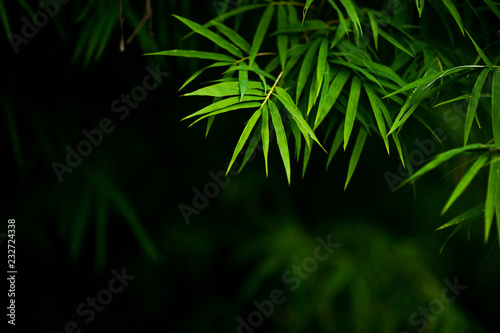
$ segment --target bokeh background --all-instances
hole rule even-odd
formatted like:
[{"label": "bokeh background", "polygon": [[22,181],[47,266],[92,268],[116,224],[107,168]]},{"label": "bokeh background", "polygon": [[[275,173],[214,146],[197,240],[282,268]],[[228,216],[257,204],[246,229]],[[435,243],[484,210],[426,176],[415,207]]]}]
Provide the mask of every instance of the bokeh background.
[{"label": "bokeh background", "polygon": [[[440,250],[450,231],[433,231],[467,206],[484,200],[484,186],[473,185],[450,212],[442,218],[439,213],[449,195],[453,180],[437,172],[422,178],[415,187],[407,186],[393,193],[383,174],[387,171],[397,174],[399,160],[386,154],[382,141],[369,140],[347,191],[343,189],[350,154],[339,152],[326,172],[327,155],[316,149],[303,179],[300,161],[292,164],[292,186],[288,185],[277,148],[270,149],[269,175],[266,179],[262,155],[257,156],[237,175],[231,175],[202,209],[185,220],[178,205],[194,206],[195,193],[214,181],[210,174],[224,172],[248,115],[247,111],[217,117],[207,138],[204,124],[189,125],[179,120],[210,102],[203,98],[181,97],[178,89],[187,78],[204,64],[200,61],[142,55],[167,49],[214,49],[200,37],[182,38],[190,31],[170,14],[180,15],[201,23],[217,16],[222,8],[233,8],[238,1],[228,2],[228,7],[219,2],[153,1],[153,37],[149,37],[146,25],[123,53],[119,51],[118,1],[71,1],[15,54],[8,38],[3,38],[1,106],[2,187],[1,232],[6,233],[8,218],[16,218],[17,290],[16,328],[4,325],[10,331],[64,332],[69,322],[76,322],[67,332],[142,331],[189,332],[496,332],[500,274],[498,244],[483,244],[481,220],[451,239],[440,255]],[[84,137],[81,130],[96,129],[103,118],[110,118],[116,127],[59,183],[52,166],[53,161],[64,163],[67,145],[74,148]],[[112,110],[112,102],[142,83],[148,66],[160,68],[169,75],[122,121]],[[88,322],[76,312],[79,305],[108,287],[115,269],[136,277]],[[318,236],[341,245],[323,261],[319,261],[294,291],[282,276],[314,255]],[[1,2],[3,29],[20,34],[24,18],[40,10],[37,4],[21,1]],[[446,280],[468,286],[455,300],[419,323],[411,322],[410,316],[440,297]],[[281,290],[286,300],[255,328],[239,328],[238,316],[246,320],[257,309],[254,303],[269,300],[272,290]],[[144,1],[124,1],[124,33],[129,36],[144,14]],[[239,29],[243,35],[252,36],[260,11],[247,15]],[[459,144],[448,129],[447,147]],[[216,70],[204,75],[205,80],[219,78]],[[423,131],[410,134],[422,139],[429,136]],[[414,320],[425,318],[421,313]]]}]

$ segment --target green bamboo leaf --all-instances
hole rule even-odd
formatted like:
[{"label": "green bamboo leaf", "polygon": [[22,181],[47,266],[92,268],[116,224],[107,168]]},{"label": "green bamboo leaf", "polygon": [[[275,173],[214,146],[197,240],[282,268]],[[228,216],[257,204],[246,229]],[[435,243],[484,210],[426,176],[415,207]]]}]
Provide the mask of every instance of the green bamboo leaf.
[{"label": "green bamboo leaf", "polygon": [[[328,89],[328,91],[326,94],[322,94],[322,99],[324,96],[324,103],[320,104],[317,115],[315,120],[314,127],[315,129],[321,123],[328,113],[332,108],[338,97],[341,93],[344,86],[350,76],[350,72],[348,70],[342,69],[335,77]],[[326,89],[326,81],[324,86]]]},{"label": "green bamboo leaf", "polygon": [[249,143],[245,151],[245,154],[242,162],[239,169],[237,170],[239,174],[250,159],[254,153],[261,139],[261,132],[256,130],[252,136],[252,138]]},{"label": "green bamboo leaf", "polygon": [[[279,34],[277,37],[277,45],[279,58],[282,70],[284,71],[287,57],[288,42],[289,38],[288,34]],[[282,29],[286,26],[287,18],[287,12],[285,6],[278,6],[277,20],[277,27],[278,31]]]},{"label": "green bamboo leaf", "polygon": [[492,91],[492,102],[491,106],[492,116],[492,121],[494,141],[497,145],[500,145],[500,68],[496,67],[493,72]]},{"label": "green bamboo leaf", "polygon": [[[208,114],[206,114],[202,116],[188,126],[190,127],[197,123],[198,122],[208,117],[212,117],[213,116],[231,111],[244,109],[249,108],[254,108],[258,107],[259,108],[261,107],[262,103],[261,101],[257,102],[241,102],[212,112]],[[244,99],[247,97],[245,95]]]},{"label": "green bamboo leaf", "polygon": [[369,85],[363,84],[371,105],[377,124],[380,133],[385,144],[388,155],[390,155],[389,144],[383,114],[379,105],[381,101],[380,99]]},{"label": "green bamboo leaf", "polygon": [[485,207],[485,203],[483,202],[471,208],[466,211],[458,216],[454,218],[450,221],[435,229],[435,231],[441,230],[458,224],[482,217],[484,214]]},{"label": "green bamboo leaf", "polygon": [[326,168],[327,170],[329,166],[332,159],[342,144],[343,140],[344,128],[344,121],[342,121],[337,131],[331,146],[330,151],[327,162]]},{"label": "green bamboo leaf", "polygon": [[[494,155],[491,161],[490,166],[488,182],[487,194],[485,206],[485,244],[488,240],[491,228],[495,211],[498,211],[497,207],[500,203],[499,204],[500,190],[500,155]],[[497,215],[497,221],[499,218]],[[498,232],[500,233],[500,228]]]},{"label": "green bamboo leaf", "polygon": [[207,137],[211,127],[215,118],[215,116],[211,116],[209,117],[208,118],[207,125],[205,134],[205,138]]},{"label": "green bamboo leaf", "polygon": [[352,81],[351,86],[347,108],[345,119],[344,138],[344,143],[343,148],[345,152],[353,127],[356,116],[357,109],[360,96],[361,86],[361,80],[356,76],[354,76]]},{"label": "green bamboo leaf", "polygon": [[483,155],[475,161],[475,163],[471,167],[465,174],[455,188],[441,212],[443,216],[449,208],[463,192],[468,186],[477,174],[487,161],[488,157],[485,155]]},{"label": "green bamboo leaf", "polygon": [[268,6],[265,11],[260,21],[255,34],[253,40],[251,47],[249,59],[249,65],[251,66],[253,63],[260,48],[266,34],[269,25],[271,20],[274,13],[274,6]]},{"label": "green bamboo leaf", "polygon": [[[341,38],[341,36],[337,36],[337,34],[341,34],[343,37],[343,33],[348,35],[349,31],[349,26],[342,12],[335,2],[334,0],[327,0],[336,11],[338,15],[340,23],[339,29],[337,31],[336,35],[334,38],[334,42],[332,42],[330,49],[332,49],[336,43],[334,43],[335,41],[338,42],[337,38]],[[343,31],[339,33],[339,30]],[[344,29],[340,29],[341,27]]]},{"label": "green bamboo leaf", "polygon": [[249,54],[250,52],[251,47],[249,43],[235,31],[234,30],[219,22],[215,21],[214,20],[214,24],[218,30],[222,33],[232,42],[238,47],[246,53]]},{"label": "green bamboo leaf", "polygon": [[491,0],[483,0],[488,6],[495,15],[500,19],[500,11],[497,5]]},{"label": "green bamboo leaf", "polygon": [[247,88],[248,82],[248,70],[240,68],[245,65],[242,63],[238,66],[239,68],[239,72],[238,70],[239,76],[239,81],[238,79],[240,91],[240,101],[243,99],[245,92]]},{"label": "green bamboo leaf", "polygon": [[425,3],[425,0],[415,0],[417,9],[418,9],[419,17],[421,17]]},{"label": "green bamboo leaf", "polygon": [[196,78],[203,72],[207,69],[217,67],[230,66],[233,64],[229,62],[218,62],[203,68],[197,71],[187,79],[179,89],[178,91],[182,90],[185,86],[191,82]]},{"label": "green bamboo leaf", "polygon": [[218,61],[229,62],[233,63],[236,60],[230,56],[222,54],[210,52],[195,51],[189,50],[167,50],[158,52],[151,53],[147,53],[143,55],[154,55],[175,56],[193,58],[205,59]]},{"label": "green bamboo leaf", "polygon": [[464,131],[464,147],[467,143],[468,139],[474,118],[476,117],[476,112],[478,104],[481,91],[487,76],[489,73],[489,69],[483,69],[483,70],[478,77],[476,81],[471,94],[471,98],[468,104],[467,114],[466,117]]},{"label": "green bamboo leaf", "polygon": [[374,76],[364,69],[352,63],[342,60],[331,60],[330,63],[333,64],[337,64],[353,69],[358,72],[362,74],[368,79],[376,84],[383,90],[384,90],[382,85],[378,79],[374,77]]},{"label": "green bamboo leaf", "polygon": [[307,12],[309,8],[313,1],[314,0],[307,0],[305,6],[304,5],[303,16],[302,23],[304,23]]},{"label": "green bamboo leaf", "polygon": [[271,115],[272,121],[274,127],[278,145],[283,162],[286,172],[288,183],[290,185],[291,177],[290,158],[286,133],[283,125],[282,120],[277,107],[270,99],[269,102],[269,110]]},{"label": "green bamboo leaf", "polygon": [[[257,64],[255,63],[251,66],[241,63],[240,65],[236,67],[236,66],[231,68],[224,72],[224,74],[232,72],[238,70],[252,71],[253,72],[260,76],[266,77],[274,81],[276,81],[276,77],[261,69],[256,66]],[[265,83],[265,78],[264,81]]]},{"label": "green bamboo leaf", "polygon": [[177,15],[172,15],[186,25],[194,31],[199,34],[207,38],[213,42],[220,47],[226,50],[230,53],[239,58],[243,57],[241,51],[228,41],[212,31],[205,27],[197,23],[185,18],[181,17]]},{"label": "green bamboo leaf", "polygon": [[368,11],[368,14],[370,22],[374,40],[375,48],[378,52],[378,40],[379,32],[378,23],[372,11]]},{"label": "green bamboo leaf", "polygon": [[294,120],[292,116],[289,114],[287,114],[289,122],[290,127],[295,141],[295,158],[298,162],[300,155],[302,139],[301,132],[297,124]]},{"label": "green bamboo leaf", "polygon": [[412,89],[419,87],[423,87],[423,89],[427,89],[437,80],[441,78],[467,69],[476,68],[483,68],[486,66],[476,65],[466,65],[462,66],[459,66],[446,70],[439,72],[431,73],[421,78],[409,83],[403,87],[383,97],[384,99],[389,97],[406,91]]},{"label": "green bamboo leaf", "polygon": [[459,13],[452,0],[442,0],[444,4],[448,9],[451,15],[452,15],[460,29],[463,35],[465,35],[462,21]]},{"label": "green bamboo leaf", "polygon": [[[392,119],[388,110],[386,106],[382,100],[378,98],[378,105],[380,109],[381,110],[385,120],[389,126],[390,127],[392,127],[393,123]],[[398,151],[399,157],[401,161],[404,168],[406,168],[403,153],[402,147],[398,136],[396,133],[392,133],[391,135]]]},{"label": "green bamboo leaf", "polygon": [[325,72],[326,68],[328,52],[328,41],[325,37],[325,39],[323,39],[319,48],[318,59],[318,63],[316,73],[317,88],[318,86],[316,97],[317,98],[319,93],[319,89],[321,86]]},{"label": "green bamboo leaf", "polygon": [[299,99],[311,72],[313,67],[313,63],[315,59],[316,53],[321,41],[320,39],[317,39],[313,42],[311,42],[303,61],[301,67],[297,83],[296,98],[296,103],[298,103]]},{"label": "green bamboo leaf", "polygon": [[[217,83],[207,87],[201,88],[195,91],[181,95],[184,96],[207,96],[220,97],[240,95],[240,89],[238,81],[231,81],[225,82]],[[253,81],[249,81],[247,87],[246,94],[249,95],[265,96],[262,83]]]},{"label": "green bamboo leaf", "polygon": [[484,202],[471,208],[440,227],[436,229],[436,231],[455,225],[457,225],[450,235],[447,238],[440,249],[440,253],[442,252],[446,244],[449,240],[453,236],[459,231],[468,226],[475,220],[483,216],[484,214]]},{"label": "green bamboo leaf", "polygon": [[344,192],[347,187],[356,167],[358,162],[368,134],[366,130],[362,127],[361,127],[359,132],[349,164],[348,173],[344,188]]},{"label": "green bamboo leaf", "polygon": [[324,149],[313,131],[303,117],[301,112],[293,102],[293,101],[289,94],[281,87],[277,86],[275,89],[278,94],[274,94],[280,101],[291,115],[298,125],[306,140],[307,143],[309,135],[324,151]]},{"label": "green bamboo leaf", "polygon": [[[324,20],[317,20],[313,19],[303,22],[304,23],[298,22],[283,26],[276,31],[270,34],[269,36],[280,35],[289,35],[293,36],[293,34],[309,32],[315,30],[329,29],[326,23]],[[291,45],[296,45],[295,43]]]},{"label": "green bamboo leaf", "polygon": [[[439,107],[444,105],[462,100],[466,99],[470,99],[471,95],[469,94],[465,95],[462,95],[452,99],[441,102],[433,106],[433,108]],[[492,96],[492,94],[480,94],[479,97],[482,98],[491,98]]]},{"label": "green bamboo leaf", "polygon": [[360,21],[354,4],[351,0],[340,0],[340,1],[345,8],[347,12],[347,13],[354,25],[355,31],[357,36],[356,40],[359,40],[359,36],[363,35],[362,34],[362,30]]},{"label": "green bamboo leaf", "polygon": [[406,53],[412,57],[414,57],[414,54],[412,53],[406,48],[401,44],[393,37],[384,31],[383,30],[379,30],[379,34],[390,43],[399,49]]},{"label": "green bamboo leaf", "polygon": [[263,97],[251,96],[245,96],[242,101],[239,97],[229,97],[213,103],[183,118],[182,121],[193,117],[199,116],[210,113],[217,110],[222,109],[229,106],[237,104],[241,102],[259,101],[263,100]]},{"label": "green bamboo leaf", "polygon": [[312,151],[312,147],[314,146],[311,146],[310,150],[308,147],[304,147],[303,167],[302,175],[302,179],[304,179],[304,178],[308,163],[309,162]]},{"label": "green bamboo leaf", "polygon": [[423,167],[421,168],[414,174],[401,183],[398,187],[401,187],[410,182],[412,182],[421,176],[428,172],[432,170],[444,162],[459,154],[463,153],[467,151],[482,150],[492,148],[496,148],[496,145],[478,144],[471,144],[466,146],[458,148],[453,149],[440,154],[434,157],[434,159],[429,162]]},{"label": "green bamboo leaf", "polygon": [[488,67],[492,72],[493,69],[493,65],[492,63],[483,51],[475,41],[472,37],[467,30],[465,30],[467,34],[471,40],[476,50]]},{"label": "green bamboo leaf", "polygon": [[268,155],[270,138],[269,137],[269,110],[268,103],[265,103],[262,107],[262,114],[261,133],[263,149],[264,158],[265,162],[266,178],[268,175]]},{"label": "green bamboo leaf", "polygon": [[317,96],[319,95],[319,91],[320,87],[318,87],[317,81],[314,79],[313,79],[309,86],[309,92],[307,110],[306,115],[309,116],[310,112],[315,104],[316,104]]},{"label": "green bamboo leaf", "polygon": [[247,123],[240,137],[233,154],[230,162],[227,169],[226,174],[226,176],[231,169],[231,168],[236,158],[242,149],[247,140],[255,125],[261,115],[261,110],[260,108],[256,110]]}]

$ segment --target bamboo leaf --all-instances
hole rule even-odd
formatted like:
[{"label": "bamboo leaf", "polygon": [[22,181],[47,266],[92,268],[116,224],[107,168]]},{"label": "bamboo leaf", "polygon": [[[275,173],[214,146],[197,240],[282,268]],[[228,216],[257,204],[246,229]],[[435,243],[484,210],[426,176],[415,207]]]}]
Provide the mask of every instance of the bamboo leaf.
[{"label": "bamboo leaf", "polygon": [[327,170],[332,159],[340,147],[343,141],[344,125],[344,121],[342,121],[337,131],[331,146],[330,151],[327,162],[326,168]]},{"label": "bamboo leaf", "polygon": [[[331,109],[335,103],[338,97],[341,93],[344,86],[350,76],[350,72],[348,70],[342,69],[335,77],[330,85],[326,94],[322,94],[322,99],[324,96],[324,103],[320,104],[317,115],[315,120],[314,127],[315,129],[321,123]],[[325,89],[326,87],[326,81],[325,83]]]},{"label": "bamboo leaf", "polygon": [[239,154],[247,140],[255,125],[261,115],[261,110],[260,108],[256,110],[247,123],[241,135],[234,151],[230,162],[227,169],[226,174],[227,175],[231,169],[232,166],[238,154]]},{"label": "bamboo leaf", "polygon": [[309,8],[313,1],[314,0],[307,0],[304,7],[303,14],[303,18],[302,23],[304,23],[307,12]]},{"label": "bamboo leaf", "polygon": [[278,145],[283,162],[286,172],[288,183],[290,185],[291,177],[290,158],[289,153],[288,144],[285,130],[283,125],[282,120],[277,107],[270,99],[269,102],[269,109],[271,116],[272,121],[275,131]]},{"label": "bamboo leaf", "polygon": [[425,3],[425,0],[415,0],[417,9],[418,9],[419,17],[421,17]]},{"label": "bamboo leaf", "polygon": [[320,39],[316,39],[315,41],[310,43],[310,47],[308,49],[301,66],[297,83],[296,98],[296,103],[298,103],[299,99],[304,88],[307,80],[308,79],[313,67],[313,62],[316,55],[317,50],[321,41]]},{"label": "bamboo leaf", "polygon": [[288,93],[281,87],[277,86],[276,89],[277,94],[274,94],[282,103],[290,114],[291,114],[296,123],[306,139],[306,143],[309,135],[324,151],[324,149],[319,141],[313,131],[303,117],[300,111],[294,103],[292,99]]},{"label": "bamboo leaf", "polygon": [[318,59],[318,63],[316,73],[317,88],[316,99],[318,96],[320,87],[325,73],[327,61],[328,51],[328,41],[325,37],[325,39],[323,39],[319,48]]},{"label": "bamboo leaf", "polygon": [[462,35],[465,35],[462,21],[459,13],[452,0],[442,0],[444,4],[448,9],[451,15],[452,15],[460,29],[462,33]]},{"label": "bamboo leaf", "polygon": [[351,86],[347,108],[345,119],[344,138],[344,143],[343,148],[345,152],[353,127],[356,116],[357,109],[360,96],[361,84],[360,79],[356,76],[354,76],[352,81]]},{"label": "bamboo leaf", "polygon": [[443,216],[449,208],[463,192],[468,186],[480,170],[488,160],[487,156],[483,155],[475,161],[475,162],[462,178],[455,188],[441,212]]},{"label": "bamboo leaf", "polygon": [[268,103],[264,103],[262,107],[262,114],[261,133],[264,159],[265,163],[266,177],[268,176],[268,155],[270,138],[269,135],[269,110]]},{"label": "bamboo leaf", "polygon": [[[201,88],[195,91],[181,95],[184,96],[207,96],[220,97],[240,95],[240,89],[238,81],[231,81],[225,82],[217,83],[207,87]],[[263,87],[262,83],[253,81],[249,81],[247,87],[246,94],[250,95],[265,96],[264,90],[262,92]]]},{"label": "bamboo leaf", "polygon": [[[277,37],[277,45],[279,58],[282,70],[284,71],[287,57],[288,42],[289,38],[288,34],[279,34]],[[285,6],[278,6],[277,20],[277,27],[278,31],[282,29],[286,26],[287,18],[287,12]]]},{"label": "bamboo leaf", "polygon": [[177,15],[172,15],[175,17],[194,31],[210,40],[220,47],[226,50],[230,53],[239,58],[243,57],[241,51],[228,41],[212,31],[205,27],[195,22]]},{"label": "bamboo leaf", "polygon": [[274,13],[274,6],[270,5],[266,9],[260,21],[253,39],[251,46],[249,60],[250,67],[253,63],[260,48],[266,34],[269,25],[271,20]]},{"label": "bamboo leaf", "polygon": [[214,24],[218,30],[222,33],[232,42],[238,47],[246,53],[249,54],[250,52],[251,47],[249,43],[235,31],[234,30],[219,22],[215,21],[214,20]]},{"label": "bamboo leaf", "polygon": [[147,53],[143,55],[154,55],[175,56],[193,58],[205,59],[219,61],[228,62],[232,62],[236,60],[230,56],[223,54],[216,53],[210,52],[195,51],[189,50],[166,50],[158,52],[151,53]]},{"label": "bamboo leaf", "polygon": [[203,68],[197,71],[187,79],[179,89],[178,91],[182,90],[184,87],[196,78],[203,72],[207,69],[217,67],[229,66],[233,64],[229,62],[218,62]]},{"label": "bamboo leaf", "polygon": [[227,107],[233,105],[243,102],[256,101],[261,101],[264,97],[250,96],[245,96],[242,101],[239,97],[229,97],[213,103],[181,119],[184,120],[194,117],[199,116],[210,113],[214,111],[222,109]]},{"label": "bamboo leaf", "polygon": [[476,112],[478,104],[481,91],[489,71],[488,69],[483,69],[483,70],[478,77],[476,81],[471,94],[471,98],[468,104],[467,114],[466,117],[464,131],[464,147],[467,143],[468,139],[474,118],[476,117]]},{"label": "bamboo leaf", "polygon": [[[266,77],[274,81],[276,81],[276,77],[261,69],[257,67],[255,62],[252,66],[251,66],[241,63],[240,65],[236,67],[236,66],[231,68],[224,72],[224,74],[229,73],[236,70],[240,70],[251,71],[255,73],[260,76]],[[265,83],[265,78],[264,81]]]},{"label": "bamboo leaf", "polygon": [[390,154],[389,145],[386,128],[385,126],[384,117],[379,105],[381,101],[380,99],[369,85],[363,84],[364,87],[369,99],[377,124],[378,128],[387,150],[389,156]]},{"label": "bamboo leaf", "polygon": [[[500,190],[500,155],[495,155],[492,159],[490,165],[489,175],[488,182],[487,194],[485,206],[485,244],[488,240],[490,231],[495,213],[499,204]],[[500,233],[500,229],[498,232]]]},{"label": "bamboo leaf", "polygon": [[384,31],[383,30],[379,30],[379,34],[390,43],[399,49],[406,53],[412,57],[414,57],[414,54],[412,53],[406,48],[401,44],[393,37]]},{"label": "bamboo leaf", "polygon": [[[368,14],[370,22],[371,28],[373,35],[375,47],[375,48],[378,52],[378,41],[379,31],[378,24],[372,11],[368,11]],[[417,1],[419,0],[415,0]]]},{"label": "bamboo leaf", "polygon": [[357,40],[359,40],[359,36],[362,35],[361,23],[360,22],[354,3],[350,0],[340,0],[340,1],[345,8],[347,13],[354,25],[355,30],[356,32]]},{"label": "bamboo leaf", "polygon": [[494,141],[497,145],[500,145],[500,68],[496,67],[493,72],[492,91],[492,105],[491,103],[492,121]]},{"label": "bamboo leaf", "polygon": [[359,132],[349,164],[348,173],[344,188],[344,192],[347,187],[356,167],[358,162],[368,134],[366,130],[362,127],[361,127]]},{"label": "bamboo leaf", "polygon": [[467,151],[482,150],[497,147],[496,145],[475,144],[471,144],[464,147],[457,148],[447,151],[436,156],[432,161],[428,162],[425,166],[420,169],[414,174],[401,183],[398,187],[402,187],[406,184],[415,180],[426,173],[432,170],[444,162],[457,155]]},{"label": "bamboo leaf", "polygon": [[204,115],[199,118],[195,121],[189,125],[189,127],[193,126],[193,125],[202,120],[208,117],[212,117],[213,116],[231,111],[244,109],[249,108],[261,107],[262,103],[261,101],[257,102],[241,102],[212,112]]},{"label": "bamboo leaf", "polygon": [[495,15],[500,19],[500,11],[497,5],[491,0],[483,0],[488,6]]},{"label": "bamboo leaf", "polygon": [[467,30],[465,30],[467,34],[471,40],[474,45],[475,48],[478,53],[486,64],[490,70],[493,70],[493,65],[489,59],[483,51],[475,41],[472,37]]}]

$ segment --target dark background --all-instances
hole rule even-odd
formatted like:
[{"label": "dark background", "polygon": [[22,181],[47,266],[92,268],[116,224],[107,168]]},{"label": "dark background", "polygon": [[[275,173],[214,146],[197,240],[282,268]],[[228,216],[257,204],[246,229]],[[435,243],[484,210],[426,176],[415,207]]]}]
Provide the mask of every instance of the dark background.
[{"label": "dark background", "polygon": [[[168,49],[211,49],[210,45],[197,35],[181,40],[189,30],[169,14],[177,14],[201,23],[217,15],[217,2],[154,3],[153,41],[149,45],[146,26],[122,54],[118,48],[120,33],[115,20],[101,56],[95,58],[83,54],[91,47],[88,41],[80,55],[74,54],[97,11],[76,22],[81,3],[71,2],[16,55],[5,37],[3,41],[2,102],[2,232],[7,232],[7,219],[16,218],[16,331],[62,332],[67,322],[76,321],[83,332],[120,331],[211,332],[236,332],[238,318],[255,310],[252,301],[266,299],[274,288],[286,290],[280,275],[312,254],[316,238],[329,236],[341,246],[315,274],[283,305],[255,331],[322,331],[363,332],[363,321],[371,331],[383,331],[384,322],[396,321],[399,330],[415,331],[406,318],[438,296],[445,278],[452,282],[455,277],[469,288],[438,317],[438,328],[455,322],[482,323],[485,331],[495,332],[498,290],[498,245],[483,244],[481,220],[472,225],[470,242],[463,231],[449,241],[442,254],[438,253],[449,232],[433,230],[483,198],[483,186],[473,186],[445,217],[438,215],[448,196],[454,180],[438,172],[422,178],[415,189],[409,186],[392,193],[383,175],[387,170],[396,174],[399,162],[394,156],[388,157],[381,140],[369,140],[348,189],[343,190],[350,154],[338,152],[326,173],[327,155],[315,148],[305,176],[302,180],[302,161],[292,164],[292,182],[288,186],[276,143],[271,144],[268,179],[261,154],[247,164],[239,175],[231,176],[226,187],[186,224],[179,210],[180,203],[193,207],[194,189],[202,190],[212,179],[208,174],[224,171],[250,111],[244,110],[217,117],[206,140],[204,121],[188,128],[189,122],[180,119],[210,103],[209,99],[179,96],[220,75],[215,69],[178,93],[183,82],[205,62],[141,54]],[[81,130],[97,128],[102,118],[110,118],[116,126],[88,156],[59,182],[51,166],[54,161],[64,163],[67,145],[74,148],[84,137]],[[157,65],[170,75],[121,121],[110,109],[113,101],[142,83],[147,67]],[[108,286],[113,271],[123,269],[135,278],[88,324],[75,312],[78,305]],[[9,3],[7,11],[12,32],[20,32],[22,16],[30,17],[17,3]],[[322,287],[344,275],[345,283],[336,292],[322,293]],[[251,36],[260,11],[242,25],[242,35]],[[124,2],[139,18],[143,12],[142,4]],[[118,5],[108,3],[111,18],[118,19]],[[128,36],[136,25],[126,20],[125,32]]]}]

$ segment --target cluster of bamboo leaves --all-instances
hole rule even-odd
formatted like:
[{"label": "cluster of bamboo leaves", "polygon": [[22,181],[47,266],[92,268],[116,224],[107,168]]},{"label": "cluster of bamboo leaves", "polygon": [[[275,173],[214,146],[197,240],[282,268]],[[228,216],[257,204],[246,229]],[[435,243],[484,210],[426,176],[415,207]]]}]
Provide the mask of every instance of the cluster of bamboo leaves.
[{"label": "cluster of bamboo leaves", "polygon": [[[224,77],[209,82],[206,86],[188,93],[183,96],[208,96],[213,98],[210,104],[183,119],[196,119],[192,124],[207,118],[207,135],[215,116],[232,111],[250,112],[250,118],[244,127],[229,164],[228,172],[248,140],[242,167],[261,141],[267,175],[268,169],[268,156],[271,131],[275,134],[289,183],[291,177],[289,138],[294,141],[296,160],[303,150],[303,172],[305,172],[314,142],[324,150],[323,145],[329,141],[327,168],[340,146],[345,150],[353,145],[345,186],[349,183],[368,136],[380,137],[389,155],[393,144],[404,166],[406,151],[399,134],[408,120],[413,118],[434,133],[420,110],[432,111],[434,107],[466,99],[468,106],[464,130],[464,145],[439,155],[401,184],[407,184],[459,154],[467,154],[471,165],[453,191],[442,212],[444,214],[482,169],[489,168],[486,202],[467,211],[441,228],[459,224],[454,233],[484,214],[486,242],[495,216],[500,231],[500,69],[498,65],[500,56],[490,59],[468,31],[453,0],[430,4],[442,14],[453,18],[454,24],[446,27],[448,31],[458,28],[463,36],[467,36],[478,55],[474,63],[458,63],[446,49],[437,47],[434,41],[411,34],[415,27],[396,24],[376,10],[358,7],[352,0],[323,1],[313,8],[312,0],[305,3],[287,2],[271,2],[243,5],[202,25],[183,17],[175,16],[194,32],[214,42],[218,52],[207,52],[195,50],[168,50],[149,54],[198,58],[214,62],[196,72],[182,85],[181,90],[207,69],[220,67]],[[240,17],[250,11],[258,11],[262,13],[251,41],[247,41],[234,29],[225,24],[232,17]],[[476,112],[480,99],[491,119],[492,127],[484,130],[487,142],[469,144],[469,135],[475,120],[480,125]],[[450,100],[438,102],[440,92],[458,86],[465,86],[464,94]],[[392,63],[380,59],[378,53],[380,38],[393,49]],[[479,12],[488,11],[500,19],[500,12],[497,4],[489,0],[472,10]],[[418,15],[423,15],[424,0],[416,1]],[[319,127],[326,134],[322,144],[315,133]],[[306,16],[312,9],[316,9],[316,16],[310,19]],[[485,86],[487,77],[492,77],[491,86]]]}]

